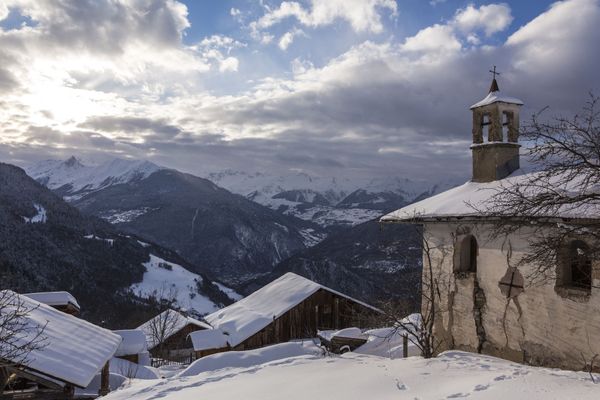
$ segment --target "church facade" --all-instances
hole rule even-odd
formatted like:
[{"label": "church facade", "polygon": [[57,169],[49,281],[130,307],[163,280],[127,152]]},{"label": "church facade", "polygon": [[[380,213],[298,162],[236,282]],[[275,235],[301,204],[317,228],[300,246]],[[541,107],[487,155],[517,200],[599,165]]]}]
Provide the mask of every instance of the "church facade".
[{"label": "church facade", "polygon": [[[525,363],[578,370],[589,368],[600,351],[600,264],[586,255],[586,238],[577,237],[566,242],[556,265],[551,266],[552,278],[533,283],[529,278],[538,267],[518,262],[529,251],[533,229],[524,224],[515,233],[495,236],[497,220],[478,210],[500,189],[526,176],[519,168],[519,111],[523,101],[502,95],[495,80],[487,97],[472,106],[473,126],[472,160],[473,166],[472,179],[463,185],[388,214],[380,220],[384,223],[414,223],[422,225],[425,244],[423,262],[424,282],[431,282],[426,275],[431,269],[436,286],[434,299],[437,311],[434,328],[436,339],[442,341],[439,351],[454,349],[483,353]],[[564,221],[577,221],[578,215],[564,215]],[[600,355],[596,358],[596,370],[600,362]]]}]

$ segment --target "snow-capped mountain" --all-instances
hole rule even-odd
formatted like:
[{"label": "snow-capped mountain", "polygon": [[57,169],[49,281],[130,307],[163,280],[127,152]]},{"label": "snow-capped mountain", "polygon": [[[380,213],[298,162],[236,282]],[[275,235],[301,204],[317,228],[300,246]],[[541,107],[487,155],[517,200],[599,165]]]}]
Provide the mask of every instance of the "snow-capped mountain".
[{"label": "snow-capped mountain", "polygon": [[123,231],[134,234],[175,251],[193,264],[197,273],[204,272],[230,283],[234,283],[254,278],[258,274],[268,273],[275,265],[295,252],[315,244],[326,236],[318,225],[283,214],[219,187],[208,180],[174,170],[161,168],[153,164],[140,161],[115,160],[96,166],[88,166],[73,158],[62,162],[46,161],[28,168],[29,173],[41,183],[47,185],[84,213],[99,217],[115,225]]},{"label": "snow-capped mountain", "polygon": [[312,221],[322,226],[342,225],[353,226],[376,218],[386,212],[440,192],[458,184],[460,182],[447,182],[435,184],[428,182],[395,177],[369,178],[356,179],[312,176],[302,172],[283,175],[277,175],[259,172],[250,172],[227,170],[218,172],[205,173],[206,178],[227,189],[273,209],[305,220]]},{"label": "snow-capped mountain", "polygon": [[230,303],[237,298],[234,292],[204,275],[189,271],[193,266],[174,252],[156,244],[143,241],[131,235],[125,235],[114,226],[96,217],[84,215],[48,189],[33,180],[20,168],[0,162],[0,279],[5,287],[10,287],[21,292],[29,292],[53,290],[66,290],[73,294],[82,306],[82,317],[109,326],[135,325],[154,314],[156,301],[148,298],[161,298],[160,291],[165,284],[166,294],[172,291],[178,294],[173,305],[200,314],[205,314]]},{"label": "snow-capped mountain", "polygon": [[146,178],[155,172],[163,168],[150,162],[141,160],[128,160],[116,158],[99,165],[85,165],[73,156],[66,160],[46,160],[29,166],[25,168],[28,175],[68,200],[78,199],[89,193],[117,184],[132,182]]}]

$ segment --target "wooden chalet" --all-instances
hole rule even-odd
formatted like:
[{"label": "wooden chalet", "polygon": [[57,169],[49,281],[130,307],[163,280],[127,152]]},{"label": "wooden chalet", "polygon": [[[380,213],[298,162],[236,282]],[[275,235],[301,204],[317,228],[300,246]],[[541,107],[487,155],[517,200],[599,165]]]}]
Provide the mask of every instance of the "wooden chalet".
[{"label": "wooden chalet", "polygon": [[190,361],[193,357],[194,350],[188,338],[189,333],[201,330],[210,329],[210,325],[177,311],[169,309],[165,311],[141,325],[138,329],[144,332],[146,339],[148,350],[153,358],[185,363]]},{"label": "wooden chalet", "polygon": [[[110,331],[58,310],[48,305],[11,291],[6,290],[0,292],[6,306],[1,309],[1,319],[25,311],[18,324],[20,333],[12,338],[11,345],[22,346],[33,341],[37,345],[32,348],[25,358],[8,359],[0,360],[0,374],[0,399],[72,399],[76,388],[86,389],[98,374],[101,382],[98,395],[108,394],[109,388],[109,361],[115,353],[121,341],[121,337]],[[1,389],[6,384],[3,393]]]},{"label": "wooden chalet", "polygon": [[332,329],[337,330],[353,326],[364,327],[372,315],[381,312],[376,308],[293,273],[287,273],[254,293],[225,308],[207,316],[206,320],[216,333],[197,332],[190,334],[196,357],[200,357],[222,351],[233,350],[248,350],[296,339],[316,337],[319,330]]},{"label": "wooden chalet", "polygon": [[80,312],[80,307],[75,297],[68,292],[64,291],[55,291],[53,292],[40,292],[23,294],[26,296],[41,303],[46,304],[60,311],[77,316]]}]

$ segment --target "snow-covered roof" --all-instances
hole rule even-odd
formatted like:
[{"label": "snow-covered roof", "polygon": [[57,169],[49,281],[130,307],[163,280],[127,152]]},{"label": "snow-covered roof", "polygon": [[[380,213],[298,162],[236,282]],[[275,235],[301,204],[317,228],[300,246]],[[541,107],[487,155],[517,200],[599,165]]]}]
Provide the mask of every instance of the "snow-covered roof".
[{"label": "snow-covered roof", "polygon": [[159,333],[163,340],[165,340],[172,336],[188,325],[191,324],[203,329],[211,329],[211,326],[203,322],[188,316],[186,316],[174,310],[170,309],[165,311],[138,327],[138,329],[145,333],[148,348],[151,349],[157,345],[161,339],[156,337],[156,333],[157,327],[163,327],[164,332]]},{"label": "snow-covered roof", "polygon": [[121,341],[121,337],[104,328],[99,327],[81,319],[57,310],[50,306],[27,297],[10,291],[2,291],[1,296],[7,300],[7,306],[2,308],[2,314],[13,312],[17,309],[25,309],[29,311],[22,321],[26,328],[23,335],[19,335],[16,345],[23,345],[32,341],[39,329],[43,328],[42,340],[43,347],[30,351],[27,360],[27,368],[40,374],[81,387],[86,387],[94,377],[114,354]]},{"label": "snow-covered roof", "polygon": [[377,311],[376,308],[293,273],[288,273],[284,275],[239,301],[225,308],[204,317],[213,327],[229,335],[228,343],[234,347],[270,324],[274,319],[279,317],[300,303],[319,290],[323,289]]},{"label": "snow-covered roof", "polygon": [[23,295],[32,299],[45,304],[52,306],[66,306],[70,304],[74,306],[78,309],[81,309],[76,299],[69,292],[63,291],[56,291],[54,292],[46,292],[28,293]]},{"label": "snow-covered roof", "polygon": [[512,104],[523,105],[523,101],[519,100],[519,99],[507,96],[503,96],[499,91],[495,91],[489,93],[485,98],[471,106],[470,109],[474,109],[475,108],[484,106],[498,102],[500,102]]},{"label": "snow-covered roof", "polygon": [[228,347],[228,336],[223,333],[220,329],[208,329],[204,330],[201,330],[190,333],[189,336],[192,342],[195,351],[199,351],[211,349],[217,349],[221,348]]},{"label": "snow-covered roof", "polygon": [[[462,185],[397,210],[383,216],[379,221],[384,222],[415,222],[443,220],[450,218],[487,218],[486,212],[491,211],[494,195],[511,186],[521,183],[535,181],[535,173],[525,173],[521,170],[517,170],[507,178],[490,182],[480,183],[469,181]],[[563,208],[556,214],[536,215],[538,217],[553,217],[573,219],[584,219],[597,218],[600,213],[600,209],[593,205],[576,204]],[[572,180],[569,184],[574,186],[559,188],[566,193],[576,189],[577,182]],[[510,215],[510,217],[524,217],[528,215]]]},{"label": "snow-covered roof", "polygon": [[137,329],[130,329],[128,330],[118,330],[112,331],[117,335],[121,336],[122,340],[115,354],[116,357],[137,354],[139,354],[147,350],[146,336],[143,330]]}]

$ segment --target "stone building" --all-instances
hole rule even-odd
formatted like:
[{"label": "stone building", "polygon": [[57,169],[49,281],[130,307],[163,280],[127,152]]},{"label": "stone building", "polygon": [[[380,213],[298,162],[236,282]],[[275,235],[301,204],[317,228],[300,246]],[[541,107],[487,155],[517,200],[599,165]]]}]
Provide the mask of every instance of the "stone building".
[{"label": "stone building", "polygon": [[[589,237],[575,237],[566,241],[558,252],[560,260],[550,268],[556,272],[552,278],[537,283],[528,279],[536,266],[517,262],[531,251],[532,226],[523,223],[516,232],[494,237],[494,224],[499,221],[483,211],[496,191],[532,177],[519,169],[519,118],[520,100],[502,95],[494,79],[488,96],[471,107],[473,116],[472,179],[463,185],[388,214],[380,220],[385,223],[417,223],[423,226],[424,239],[432,250],[424,260],[425,267],[431,264],[435,280],[438,284],[435,301],[439,311],[434,328],[437,339],[443,340],[442,350],[455,349],[484,353],[520,362],[573,369],[587,368],[596,354],[600,354],[600,265],[588,255]],[[575,208],[560,213],[552,222],[532,219],[529,223],[543,224],[542,229],[557,229],[558,224],[581,224],[598,219],[598,214],[583,214]],[[521,222],[526,215],[506,215],[499,218]]]}]

